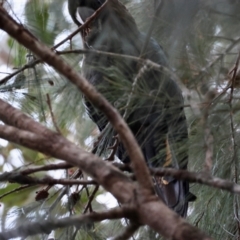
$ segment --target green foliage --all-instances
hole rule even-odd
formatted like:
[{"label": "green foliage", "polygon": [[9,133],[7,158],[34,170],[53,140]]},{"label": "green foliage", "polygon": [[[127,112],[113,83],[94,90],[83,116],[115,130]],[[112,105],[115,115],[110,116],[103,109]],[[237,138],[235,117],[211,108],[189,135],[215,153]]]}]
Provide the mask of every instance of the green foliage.
[{"label": "green foliage", "polygon": [[30,24],[30,29],[32,33],[36,36],[42,41],[43,41],[48,45],[53,45],[55,36],[54,31],[51,30],[53,29],[49,29],[49,6],[46,2],[37,0],[32,0],[34,1],[28,1],[25,8],[26,23],[29,27]]},{"label": "green foliage", "polygon": [[11,53],[13,56],[13,58],[11,64],[12,64],[17,68],[25,64],[26,62],[26,56],[27,52],[26,48],[21,45],[14,40],[15,39],[9,38],[8,41],[8,45],[11,51]]}]

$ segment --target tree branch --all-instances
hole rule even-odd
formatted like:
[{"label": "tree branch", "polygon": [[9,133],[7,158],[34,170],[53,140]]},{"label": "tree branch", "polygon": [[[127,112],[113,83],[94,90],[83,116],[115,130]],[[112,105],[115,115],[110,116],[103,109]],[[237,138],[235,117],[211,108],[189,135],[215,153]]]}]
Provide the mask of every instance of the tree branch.
[{"label": "tree branch", "polygon": [[59,179],[55,179],[48,176],[42,177],[41,179],[34,177],[29,176],[25,176],[20,173],[11,173],[13,174],[9,175],[7,180],[10,182],[15,182],[21,184],[35,185],[38,184],[48,184],[52,185],[56,184],[65,185],[75,185],[73,184],[82,185],[96,185],[97,183],[95,181],[89,180],[88,181],[72,179],[62,179],[64,178]]},{"label": "tree branch", "polygon": [[[106,190],[111,192],[120,202],[125,203],[131,201],[134,188],[129,178],[115,168],[111,166],[111,164],[103,161],[96,156],[81,149],[70,142],[60,135],[54,132],[46,138],[41,135],[17,129],[17,128],[5,125],[0,125],[0,137],[1,137],[7,140],[41,152],[45,153],[52,156],[56,158],[63,159],[73,165],[80,167],[84,171],[88,173],[93,179],[103,186]],[[10,173],[4,173],[5,177]],[[121,193],[120,194],[119,189],[121,189]]]},{"label": "tree branch", "polygon": [[[171,176],[179,180],[185,180],[192,183],[197,183],[224,190],[228,191],[232,193],[240,194],[240,185],[228,180],[223,179],[215,177],[211,175],[207,172],[191,172],[186,170],[170,168],[150,168],[150,173],[153,175],[161,177],[167,176]],[[113,165],[122,171],[132,172],[130,165],[114,162]],[[133,179],[134,179],[134,175],[130,176],[131,175],[127,175]]]},{"label": "tree branch", "polygon": [[234,193],[240,194],[240,185],[230,181],[221,179],[222,178],[213,177],[207,173],[205,172],[201,172],[199,173],[195,172],[191,172],[184,170],[175,169],[171,168],[154,168],[156,169],[151,168],[150,170],[152,174],[156,175],[157,176],[172,176],[177,179],[180,180],[186,180],[190,182],[203,184],[206,185],[216,188],[225,190]]},{"label": "tree branch", "polygon": [[64,169],[68,169],[74,167],[73,165],[72,167],[72,165],[65,162],[61,162],[63,163],[54,164],[50,164],[42,166],[30,168],[24,169],[19,171],[21,174],[26,175],[31,174],[36,172],[45,171],[53,170]]},{"label": "tree branch", "polygon": [[97,212],[91,212],[93,213],[86,214],[79,216],[75,216],[58,219],[51,219],[45,220],[41,219],[41,221],[36,222],[32,223],[30,222],[26,222],[22,225],[13,229],[6,231],[0,233],[0,239],[2,240],[6,240],[12,238],[21,237],[25,238],[32,235],[43,233],[48,234],[53,230],[59,228],[63,228],[71,226],[74,226],[78,228],[82,226],[84,224],[91,222],[98,222],[107,219],[116,219],[123,218],[128,215],[132,211],[128,208],[115,208],[108,211],[96,213]]},{"label": "tree branch", "polygon": [[23,175],[27,175],[38,172],[43,171],[55,170],[64,169],[68,169],[73,167],[75,167],[67,163],[63,162],[64,163],[54,164],[50,164],[43,166],[36,167],[24,169],[22,170],[16,170],[9,172],[5,172],[2,174],[0,174],[0,182],[7,181],[11,178],[12,174],[16,174],[17,173]]}]

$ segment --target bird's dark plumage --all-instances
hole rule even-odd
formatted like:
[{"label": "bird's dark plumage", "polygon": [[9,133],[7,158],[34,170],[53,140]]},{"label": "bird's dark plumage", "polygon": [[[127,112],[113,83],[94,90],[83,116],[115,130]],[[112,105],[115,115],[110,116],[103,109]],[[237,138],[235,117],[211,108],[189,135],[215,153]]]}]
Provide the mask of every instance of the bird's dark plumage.
[{"label": "bird's dark plumage", "polygon": [[[183,108],[183,100],[181,91],[177,84],[168,76],[158,69],[146,64],[141,64],[130,58],[122,58],[92,53],[90,53],[85,56],[83,71],[86,78],[123,114],[125,113],[125,119],[141,147],[147,163],[151,167],[173,167],[179,169],[186,169],[188,160],[187,149],[187,141],[188,137],[186,120]],[[109,52],[139,57],[150,60],[165,67],[168,67],[167,60],[161,46],[151,37],[144,52],[142,51],[147,38],[144,34],[140,33],[134,20],[125,7],[117,0],[111,0],[104,7],[100,13],[89,26],[90,32],[84,38],[89,48]],[[189,184],[184,181],[179,181],[171,177],[165,177],[163,178],[154,178],[157,193],[166,204],[182,216],[186,216],[188,207]],[[102,113],[95,109],[90,102],[86,100],[86,104],[89,115],[97,125],[100,131],[105,131],[105,135],[100,145],[101,148],[106,149],[111,145],[114,133],[110,128],[106,129],[107,124],[107,120]],[[84,21],[106,1],[103,0],[80,0],[75,1],[76,9],[70,13],[76,24],[76,13],[80,14],[81,19]],[[116,154],[120,160],[126,163],[130,161],[121,142],[119,143]],[[131,95],[130,101],[127,105],[129,95]]]}]

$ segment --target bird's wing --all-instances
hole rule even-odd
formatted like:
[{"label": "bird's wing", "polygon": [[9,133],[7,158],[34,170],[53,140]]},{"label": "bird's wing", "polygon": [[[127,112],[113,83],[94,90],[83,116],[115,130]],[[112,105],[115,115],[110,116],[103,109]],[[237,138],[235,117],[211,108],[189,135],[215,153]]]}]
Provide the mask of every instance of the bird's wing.
[{"label": "bird's wing", "polygon": [[[147,67],[147,69],[136,82],[136,87],[132,96],[131,105],[126,116],[126,120],[130,128],[134,134],[142,150],[148,165],[152,167],[171,167],[179,169],[186,169],[188,160],[187,151],[187,142],[188,136],[185,115],[183,109],[183,100],[181,91],[176,83],[170,78],[165,76],[162,72]],[[109,2],[108,7],[104,13],[98,17],[97,21],[93,22],[92,27],[98,30],[91,29],[90,34],[86,39],[88,45],[98,50],[124,54],[138,57],[142,52],[142,48],[145,43],[147,38],[144,34],[140,34],[134,20],[125,7],[116,0]],[[116,86],[119,86],[119,92],[126,88],[122,81],[127,79],[130,85],[128,91],[131,92],[132,83],[140,71],[139,66],[136,62],[124,59],[121,60],[117,63],[114,58],[93,54],[94,55],[87,54],[85,60],[85,64],[84,73],[86,78],[102,92],[107,99],[110,95],[109,101],[113,104],[122,99],[121,94],[117,93]],[[187,197],[189,190],[189,186],[187,182],[177,180],[171,177],[165,177],[163,178],[155,178],[156,192],[167,205],[182,216],[186,216],[188,205]],[[152,39],[150,39],[143,56],[148,59],[165,67],[169,67],[164,53],[161,47]],[[98,0],[84,1],[85,5],[79,5],[78,12],[83,22],[93,13],[91,12],[97,9],[96,4],[100,4]],[[105,127],[107,122],[105,117],[97,111],[88,102],[89,114],[101,131]],[[130,161],[123,146],[120,142],[117,152],[117,156],[124,162],[130,162]],[[106,142],[110,143],[113,132],[109,131],[105,138],[105,143],[101,145],[107,149]],[[107,69],[115,68],[115,75],[107,74]],[[104,71],[99,69],[104,67]],[[90,67],[94,64],[94,68]],[[122,76],[118,75],[122,72]],[[108,83],[106,79],[110,80]],[[98,23],[102,20],[101,24]]]}]

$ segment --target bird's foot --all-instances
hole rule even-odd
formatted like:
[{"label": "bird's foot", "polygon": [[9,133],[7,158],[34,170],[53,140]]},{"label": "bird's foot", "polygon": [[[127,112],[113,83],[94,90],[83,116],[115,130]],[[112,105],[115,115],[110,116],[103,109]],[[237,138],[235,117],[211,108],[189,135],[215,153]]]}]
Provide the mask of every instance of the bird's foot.
[{"label": "bird's foot", "polygon": [[167,185],[170,183],[168,181],[163,178],[165,177],[154,177],[154,182],[158,185],[160,186]]}]

